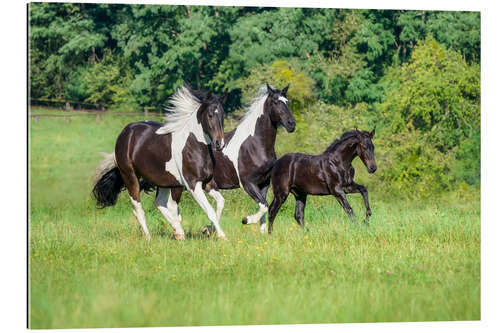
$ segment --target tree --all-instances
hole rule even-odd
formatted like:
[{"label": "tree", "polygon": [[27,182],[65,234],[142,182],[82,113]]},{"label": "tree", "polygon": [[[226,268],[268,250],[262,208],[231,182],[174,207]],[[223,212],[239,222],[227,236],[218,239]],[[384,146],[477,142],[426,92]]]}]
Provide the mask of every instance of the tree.
[{"label": "tree", "polygon": [[30,56],[30,86],[31,96],[36,98],[41,97],[60,98],[68,96],[65,87],[68,82],[70,74],[75,68],[98,60],[102,49],[107,39],[105,34],[97,27],[88,11],[91,7],[86,4],[79,4],[67,3],[63,4],[49,3],[30,3],[29,8],[29,17],[30,27],[29,32]]}]

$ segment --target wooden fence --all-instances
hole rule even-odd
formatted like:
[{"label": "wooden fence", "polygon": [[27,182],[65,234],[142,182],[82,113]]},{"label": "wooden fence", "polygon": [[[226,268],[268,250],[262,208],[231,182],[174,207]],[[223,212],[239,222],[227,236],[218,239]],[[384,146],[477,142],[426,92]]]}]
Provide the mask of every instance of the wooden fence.
[{"label": "wooden fence", "polygon": [[[30,108],[36,108],[60,111],[60,114],[38,114],[30,112],[29,117],[33,119],[37,123],[40,118],[64,118],[68,124],[70,123],[72,117],[87,116],[96,116],[96,122],[100,121],[102,115],[107,114],[122,116],[137,116],[141,114],[138,112],[109,112],[107,108],[97,109],[73,109],[42,106],[43,105],[30,105]],[[145,118],[149,117],[150,113],[155,116],[160,117],[162,116],[162,112],[150,112],[156,109],[155,107],[145,107],[142,114]]]}]

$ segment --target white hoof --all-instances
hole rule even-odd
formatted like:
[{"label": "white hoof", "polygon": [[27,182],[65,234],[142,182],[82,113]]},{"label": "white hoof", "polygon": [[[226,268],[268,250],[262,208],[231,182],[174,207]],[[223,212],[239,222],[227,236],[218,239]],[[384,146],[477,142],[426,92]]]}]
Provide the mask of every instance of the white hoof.
[{"label": "white hoof", "polygon": [[217,236],[219,239],[227,241],[228,239],[225,234],[219,234],[221,235],[217,234]]},{"label": "white hoof", "polygon": [[185,234],[174,234],[174,238],[177,240],[185,240]]}]

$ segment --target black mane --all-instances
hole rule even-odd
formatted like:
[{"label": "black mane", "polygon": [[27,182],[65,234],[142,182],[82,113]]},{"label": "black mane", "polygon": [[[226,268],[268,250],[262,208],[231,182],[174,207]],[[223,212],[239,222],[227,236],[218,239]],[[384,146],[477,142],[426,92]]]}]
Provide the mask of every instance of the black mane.
[{"label": "black mane", "polygon": [[336,150],[340,144],[349,139],[358,135],[370,135],[369,132],[365,131],[354,130],[350,130],[342,134],[340,138],[335,140],[332,144],[325,149],[324,153],[330,153]]},{"label": "black mane", "polygon": [[196,89],[192,88],[189,84],[186,83],[185,85],[192,95],[201,103],[212,103],[217,102],[219,97],[211,92],[203,90],[204,89]]}]

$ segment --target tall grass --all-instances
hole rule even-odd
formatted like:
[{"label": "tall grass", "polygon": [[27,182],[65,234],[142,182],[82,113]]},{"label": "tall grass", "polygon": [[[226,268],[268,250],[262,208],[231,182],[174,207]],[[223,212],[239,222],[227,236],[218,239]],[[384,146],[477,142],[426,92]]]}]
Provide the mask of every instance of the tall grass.
[{"label": "tall grass", "polygon": [[[95,117],[78,117],[71,120],[41,118],[30,125],[30,235],[29,240],[30,328],[122,327],[147,326],[410,321],[451,320],[480,320],[480,213],[479,190],[468,194],[452,193],[437,200],[413,200],[380,193],[369,185],[370,178],[360,165],[358,173],[368,185],[373,214],[370,225],[351,223],[333,197],[309,197],[305,215],[307,231],[300,229],[293,219],[294,199],[290,197],[278,214],[273,235],[260,235],[257,226],[243,226],[240,221],[244,214],[256,212],[255,204],[242,190],[224,191],[226,202],[221,224],[229,238],[227,242],[201,236],[201,229],[209,220],[186,192],[180,206],[187,237],[186,241],[174,241],[171,230],[155,207],[151,196],[143,196],[147,222],[152,235],[152,241],[146,242],[134,217],[127,196],[121,195],[116,206],[98,210],[90,195],[92,170],[102,157],[97,152],[110,152],[121,129],[129,122],[143,119],[106,115],[97,123]],[[277,146],[280,155],[294,146],[295,134],[283,135],[280,130]],[[361,196],[352,194],[349,199],[358,216],[363,216],[364,208]],[[315,148],[304,145],[302,151]],[[229,119],[229,128],[235,123]]]}]

